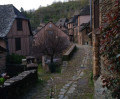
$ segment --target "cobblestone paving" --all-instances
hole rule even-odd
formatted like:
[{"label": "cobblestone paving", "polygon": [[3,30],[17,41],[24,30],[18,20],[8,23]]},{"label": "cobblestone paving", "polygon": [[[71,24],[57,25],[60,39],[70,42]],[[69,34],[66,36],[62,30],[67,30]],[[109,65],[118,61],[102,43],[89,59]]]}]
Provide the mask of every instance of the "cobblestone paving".
[{"label": "cobblestone paving", "polygon": [[[69,81],[67,84],[64,85],[63,88],[60,91],[59,95],[58,95],[58,99],[68,99],[69,98],[69,95],[71,97],[71,96],[74,92],[77,86],[77,80],[81,79],[81,78],[84,74],[83,71],[81,69],[79,69],[79,67],[84,67],[84,64],[86,60],[86,57],[85,56],[86,55],[86,51],[84,53],[85,54],[82,63],[76,64],[80,66],[75,66],[78,67],[78,69],[76,69],[77,73],[72,77],[71,81]],[[71,61],[76,61],[77,62],[76,60],[76,56],[74,56],[74,58],[73,58],[74,60],[71,60]],[[79,54],[78,54],[78,51],[77,54],[78,54],[77,56],[77,59]],[[73,63],[72,65],[74,65]],[[85,49],[86,50],[86,49]],[[71,65],[71,64],[70,64]]]},{"label": "cobblestone paving", "polygon": [[[86,46],[78,46],[79,50],[76,54],[71,61],[75,62],[76,63],[77,63],[75,67],[76,67],[76,72],[72,77],[70,81],[63,86],[60,90],[60,92],[58,96],[58,99],[90,99],[90,98],[88,95],[86,98],[86,94],[93,94],[93,90],[88,90],[91,89],[87,86],[89,85],[88,83],[89,78],[90,77],[85,75],[88,73],[89,74],[92,69],[91,65],[92,66],[91,58],[92,56],[90,47]],[[80,52],[81,47],[83,51],[84,49],[84,52],[82,52],[83,55],[81,55],[81,51]],[[80,62],[81,60],[80,56],[81,57],[82,56],[82,62]],[[85,70],[89,70],[87,72],[86,74]],[[74,65],[75,64],[70,64],[70,65]],[[69,66],[69,64],[67,65]]]},{"label": "cobblestone paving", "polygon": [[28,97],[30,98],[23,98],[26,99],[50,99],[50,95],[51,85],[54,91],[53,96],[51,99],[94,99],[90,96],[93,95],[93,87],[89,86],[90,78],[90,74],[92,71],[92,48],[89,46],[78,46],[77,44],[77,50],[74,54],[71,60],[67,62],[64,62],[63,69],[61,74],[54,74],[50,77],[52,77],[52,84],[50,79],[44,87],[42,87],[41,91],[39,91],[40,87],[39,86],[35,88],[37,89],[32,93],[29,94],[32,94]]}]

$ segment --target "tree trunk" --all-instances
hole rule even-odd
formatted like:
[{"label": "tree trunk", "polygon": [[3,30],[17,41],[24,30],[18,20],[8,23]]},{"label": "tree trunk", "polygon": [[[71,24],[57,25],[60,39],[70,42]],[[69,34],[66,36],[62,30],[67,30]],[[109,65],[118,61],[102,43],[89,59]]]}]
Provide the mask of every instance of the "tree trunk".
[{"label": "tree trunk", "polygon": [[53,56],[51,56],[51,63],[53,63]]}]

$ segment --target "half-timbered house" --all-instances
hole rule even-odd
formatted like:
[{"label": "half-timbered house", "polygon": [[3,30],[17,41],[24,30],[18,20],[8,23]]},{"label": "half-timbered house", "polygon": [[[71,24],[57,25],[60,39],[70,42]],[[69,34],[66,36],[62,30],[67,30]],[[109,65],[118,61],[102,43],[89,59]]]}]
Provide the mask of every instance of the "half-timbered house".
[{"label": "half-timbered house", "polygon": [[11,4],[9,5],[0,5],[0,42],[2,47],[6,49],[7,49],[8,54],[12,54],[13,53],[26,56],[29,55],[30,51],[30,37],[32,34],[31,30],[30,29],[30,24],[28,19],[18,10]]}]

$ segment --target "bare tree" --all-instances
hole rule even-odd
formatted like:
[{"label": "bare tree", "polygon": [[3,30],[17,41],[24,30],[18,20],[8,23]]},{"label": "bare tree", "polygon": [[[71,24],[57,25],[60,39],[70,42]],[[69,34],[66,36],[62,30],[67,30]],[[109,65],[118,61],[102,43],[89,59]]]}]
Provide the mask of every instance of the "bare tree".
[{"label": "bare tree", "polygon": [[54,31],[45,31],[44,34],[39,37],[35,38],[36,42],[37,41],[35,45],[37,45],[33,48],[37,51],[34,51],[38,53],[43,53],[44,55],[48,55],[51,59],[51,63],[53,63],[53,60],[54,56],[59,54],[63,52],[63,50],[64,50],[68,47],[69,43],[69,41],[66,37],[58,35],[60,34],[58,33],[57,33]]}]

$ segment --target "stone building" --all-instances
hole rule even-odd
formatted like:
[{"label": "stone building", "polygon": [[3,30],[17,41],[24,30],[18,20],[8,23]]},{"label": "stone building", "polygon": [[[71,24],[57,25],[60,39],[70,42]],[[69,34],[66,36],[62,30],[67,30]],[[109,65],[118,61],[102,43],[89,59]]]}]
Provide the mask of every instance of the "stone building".
[{"label": "stone building", "polygon": [[58,27],[54,24],[54,23],[50,22],[48,23],[43,27],[34,35],[34,39],[33,42],[34,42],[33,46],[37,46],[39,43],[38,44],[39,40],[39,39],[42,35],[43,39],[44,41],[46,39],[45,34],[48,34],[57,33],[57,35],[63,37],[67,39],[67,42],[65,43],[70,43],[69,40],[69,36]]},{"label": "stone building", "polygon": [[75,36],[77,32],[77,26],[78,22],[77,18],[78,20],[78,15],[73,15],[75,16],[71,17],[68,23],[68,29],[70,40],[70,41],[74,42],[74,36]]},{"label": "stone building", "polygon": [[78,44],[85,45],[89,45],[87,44],[91,45],[91,41],[88,35],[90,31],[90,6],[88,5],[84,7],[80,10],[80,15],[78,17],[78,31],[77,36],[78,40]]},{"label": "stone building", "polygon": [[[79,36],[81,37],[79,38],[79,44],[81,44],[81,45],[91,45],[91,37],[89,36],[92,35],[90,34],[90,22],[87,23],[83,23],[81,24],[78,32],[79,32]],[[90,34],[90,35],[89,35]]]},{"label": "stone building", "polygon": [[[65,44],[68,45],[70,44],[69,35],[68,35],[64,32],[57,26],[53,23],[51,22],[48,23],[37,32],[33,37],[33,47],[41,45],[39,44],[43,42],[47,40],[45,39],[51,35],[55,34],[56,36],[56,40],[57,38],[57,37],[61,37],[65,39],[66,40]],[[37,52],[37,55],[34,56],[39,56]]]},{"label": "stone building", "polygon": [[68,29],[67,25],[68,23],[68,19],[66,18],[60,18],[56,24],[56,26],[57,26],[63,31],[67,34],[68,34]]},{"label": "stone building", "polygon": [[41,28],[45,26],[45,23],[40,23],[40,25],[33,31],[32,32],[34,36]]},{"label": "stone building", "polygon": [[116,0],[92,0],[92,33],[93,49],[93,74],[94,78],[98,78],[102,71],[102,68],[100,68],[104,66],[100,66],[103,64],[101,64],[102,58],[101,58],[99,53],[100,49],[99,47],[101,46],[99,46],[100,40],[99,38],[100,34],[100,29],[98,28],[102,27],[100,26],[105,27],[108,23],[103,20],[106,20],[106,14],[111,11],[112,8],[113,10],[113,5],[114,5]]}]

